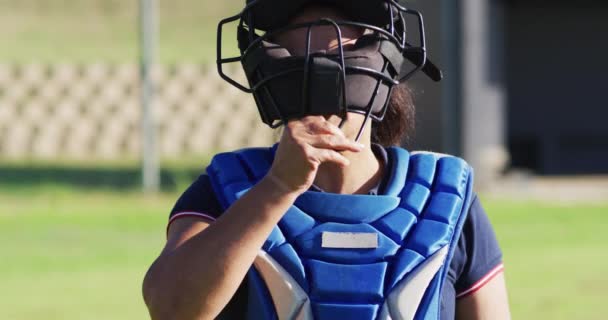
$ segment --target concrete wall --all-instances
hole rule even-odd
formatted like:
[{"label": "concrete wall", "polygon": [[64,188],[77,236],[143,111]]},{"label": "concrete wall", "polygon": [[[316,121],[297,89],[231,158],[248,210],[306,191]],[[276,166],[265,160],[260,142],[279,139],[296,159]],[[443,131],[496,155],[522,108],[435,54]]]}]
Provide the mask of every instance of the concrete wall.
[{"label": "concrete wall", "polygon": [[440,85],[433,83],[422,75],[418,75],[411,84],[417,93],[418,119],[418,134],[414,147],[449,153],[462,156],[476,168],[478,184],[482,186],[492,182],[506,165],[507,159],[505,144],[505,113],[504,109],[505,93],[502,55],[503,47],[502,12],[502,1],[472,0],[455,1],[445,0],[420,1],[412,2],[411,6],[422,11],[426,19],[429,51],[431,58],[440,65],[444,72],[444,79]]},{"label": "concrete wall", "polygon": [[[126,159],[139,157],[141,145],[141,132],[140,125],[141,111],[138,95],[138,69],[136,65],[111,65],[103,64],[81,65],[32,65],[0,65],[0,159]],[[155,106],[158,135],[158,148],[163,158],[176,158],[197,154],[205,154],[248,146],[268,145],[274,141],[276,133],[261,122],[252,98],[222,81],[214,68],[197,65],[182,64],[174,66],[160,67],[154,71],[158,92]]]},{"label": "concrete wall", "polygon": [[[420,72],[410,80],[409,85],[414,90],[417,113],[417,132],[415,138],[409,146],[414,149],[421,149],[440,152],[444,152],[442,122],[442,89],[443,83],[436,83]],[[442,53],[441,12],[440,8],[441,0],[413,1],[411,7],[422,12],[425,19],[429,58],[440,67],[445,67],[444,62],[444,58]],[[445,76],[452,77],[455,75],[449,74]]]}]

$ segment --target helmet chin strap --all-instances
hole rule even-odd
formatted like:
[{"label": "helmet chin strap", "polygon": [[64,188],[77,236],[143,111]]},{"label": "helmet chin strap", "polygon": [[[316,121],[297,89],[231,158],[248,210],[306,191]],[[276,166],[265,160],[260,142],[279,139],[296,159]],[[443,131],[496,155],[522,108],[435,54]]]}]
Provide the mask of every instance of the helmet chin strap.
[{"label": "helmet chin strap", "polygon": [[[358,143],[363,135],[363,133],[367,124],[369,123],[370,117],[371,116],[367,115],[366,116],[358,131],[358,132],[354,141]],[[343,117],[340,122],[338,126],[341,130],[342,129],[347,121],[347,117]]]},{"label": "helmet chin strap", "polygon": [[369,117],[370,116],[366,117],[359,130],[357,135],[355,139],[355,142],[359,142],[363,132],[365,128],[365,127],[369,121]]},{"label": "helmet chin strap", "polygon": [[[359,142],[365,127],[369,119],[369,117],[366,117],[366,118],[362,124],[354,141],[357,142]],[[338,128],[342,129],[347,121],[347,117],[342,117],[340,122],[338,126]]]},{"label": "helmet chin strap", "polygon": [[[356,137],[355,142],[359,142],[360,139],[365,128],[365,127],[369,121],[372,113],[374,101],[377,98],[381,83],[381,79],[378,79],[376,85],[374,92],[370,101],[367,109],[365,113],[365,118],[358,133]],[[389,89],[389,94],[387,95],[387,99],[385,102],[384,109],[386,110],[387,107],[390,99],[390,91]],[[387,67],[388,67],[388,62],[385,62],[383,67],[382,70],[383,74],[385,72]]]}]

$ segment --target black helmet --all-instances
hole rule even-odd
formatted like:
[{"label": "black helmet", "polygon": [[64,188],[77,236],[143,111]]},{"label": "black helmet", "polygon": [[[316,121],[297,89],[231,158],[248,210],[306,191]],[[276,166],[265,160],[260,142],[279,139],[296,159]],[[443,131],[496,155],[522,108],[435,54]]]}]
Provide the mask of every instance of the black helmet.
[{"label": "black helmet", "polygon": [[[392,88],[421,70],[433,80],[440,81],[442,77],[441,71],[427,59],[423,16],[417,11],[404,7],[395,0],[247,0],[246,7],[239,14],[222,20],[218,25],[217,60],[218,70],[222,78],[238,88],[253,95],[264,123],[274,128],[292,119],[310,115],[340,115],[345,120],[346,111],[360,113],[376,121],[381,121],[385,115]],[[312,4],[331,6],[338,9],[350,18],[346,21],[336,21],[326,18],[302,24],[286,25],[305,6]],[[298,28],[307,28],[307,50],[303,56],[293,55],[286,49],[270,41],[276,34]],[[338,41],[338,53],[328,53],[324,51],[310,52],[310,39],[313,35],[312,28],[321,25],[331,26],[335,30]],[[222,56],[222,31],[224,24],[238,21],[237,38],[241,56],[228,58]],[[358,38],[351,51],[344,51],[340,26],[355,26],[374,31]],[[242,85],[225,74],[222,68],[224,63],[241,62],[250,86]]]}]

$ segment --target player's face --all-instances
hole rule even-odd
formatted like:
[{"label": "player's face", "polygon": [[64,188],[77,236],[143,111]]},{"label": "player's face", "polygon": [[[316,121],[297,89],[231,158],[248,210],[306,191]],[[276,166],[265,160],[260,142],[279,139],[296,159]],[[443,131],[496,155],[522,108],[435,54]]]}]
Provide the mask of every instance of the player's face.
[{"label": "player's face", "polygon": [[[325,25],[326,26],[317,26],[312,28],[311,47],[311,52],[323,50],[330,52],[335,52],[338,48],[339,41],[338,36],[334,27]],[[294,55],[304,55],[306,48],[306,39],[308,28],[300,28],[287,31],[279,34],[274,37],[275,42],[289,50]],[[304,10],[290,21],[290,25],[317,21],[322,18],[328,18],[337,21],[343,21],[348,19],[335,10],[327,7],[315,6],[311,6]],[[343,46],[347,50],[358,38],[364,34],[364,29],[348,26],[340,26]]]},{"label": "player's face", "polygon": [[[329,54],[338,50],[339,40],[335,28],[331,26],[316,26],[312,28],[311,45],[311,52],[326,50]],[[305,55],[306,49],[306,41],[308,28],[301,28],[291,30],[278,34],[273,37],[274,42],[290,51],[291,55]],[[348,19],[335,10],[327,7],[315,6],[311,6],[304,10],[297,16],[293,18],[290,24],[296,24],[317,21],[322,18],[327,18],[337,21],[343,21]],[[355,41],[365,33],[365,29],[348,26],[340,26],[343,49],[348,51]],[[364,120],[364,116],[353,113],[348,113],[348,117],[346,122],[342,128],[347,137],[355,138]],[[337,116],[331,116],[327,119],[335,124],[341,123],[341,118]]]}]

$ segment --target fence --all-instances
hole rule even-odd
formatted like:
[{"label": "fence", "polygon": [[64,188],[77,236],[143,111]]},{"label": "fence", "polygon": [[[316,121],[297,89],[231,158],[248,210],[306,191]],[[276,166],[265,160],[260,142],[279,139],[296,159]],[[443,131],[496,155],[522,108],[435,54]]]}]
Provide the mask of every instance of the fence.
[{"label": "fence", "polygon": [[[138,69],[136,65],[44,65],[32,64],[28,65],[0,65],[0,157],[7,159],[103,159],[107,160],[139,157],[140,151],[140,114],[138,80]],[[275,133],[261,123],[252,98],[223,82],[212,67],[198,65],[182,64],[171,66],[160,66],[154,72],[158,90],[156,104],[159,151],[163,159],[257,145],[268,145],[274,141]]]}]

